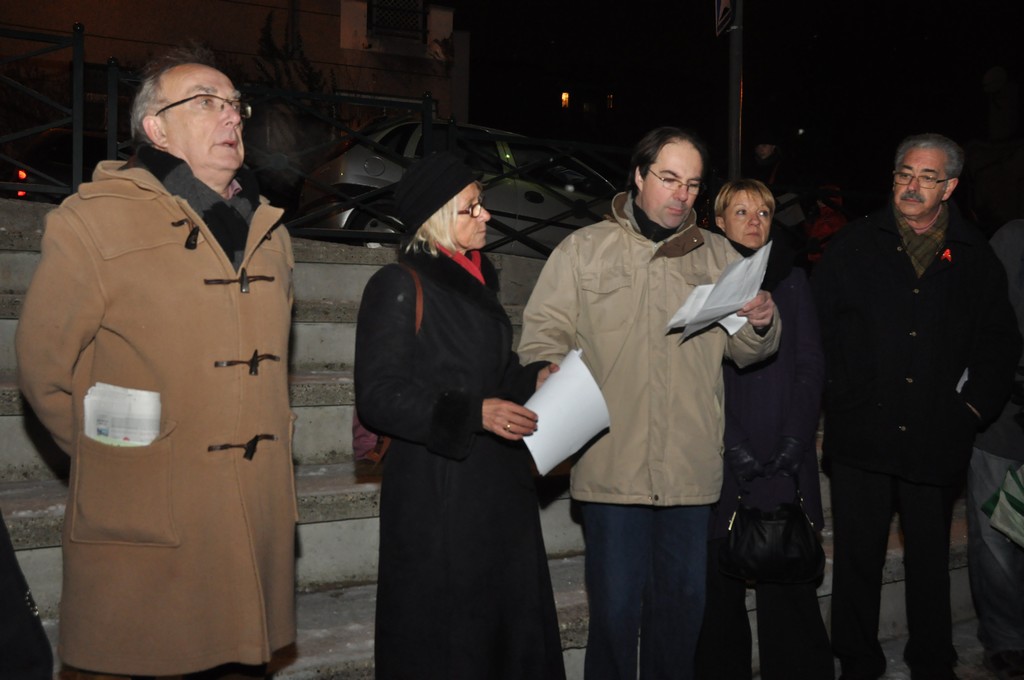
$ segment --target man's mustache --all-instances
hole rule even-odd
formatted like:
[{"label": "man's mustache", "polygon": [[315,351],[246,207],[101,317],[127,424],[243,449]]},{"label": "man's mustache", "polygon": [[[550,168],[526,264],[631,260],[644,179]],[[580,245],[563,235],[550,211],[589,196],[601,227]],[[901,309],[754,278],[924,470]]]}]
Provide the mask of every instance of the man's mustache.
[{"label": "man's mustache", "polygon": [[900,200],[908,200],[920,202],[924,202],[925,200],[923,196],[916,191],[909,189],[901,193]]}]

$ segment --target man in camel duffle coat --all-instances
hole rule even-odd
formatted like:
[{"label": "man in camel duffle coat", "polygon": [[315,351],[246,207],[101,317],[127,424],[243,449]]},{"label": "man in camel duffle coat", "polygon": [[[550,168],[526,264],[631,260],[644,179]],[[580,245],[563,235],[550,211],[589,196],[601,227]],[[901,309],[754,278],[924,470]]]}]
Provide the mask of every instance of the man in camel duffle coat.
[{"label": "man in camel duffle coat", "polygon": [[[91,181],[47,216],[40,263],[25,300],[16,339],[20,387],[39,418],[72,461],[63,533],[63,582],[58,653],[64,663],[90,673],[163,676],[216,669],[226,664],[265,665],[274,650],[294,642],[294,537],[296,517],[287,372],[293,261],[291,245],[279,211],[262,201],[254,175],[243,167],[242,121],[250,112],[227,76],[204,63],[205,54],[182,50],[151,66],[132,108],[137,152],[131,160],[101,162]],[[83,399],[96,383],[160,393],[160,433],[146,446],[114,446],[85,432]]]}]

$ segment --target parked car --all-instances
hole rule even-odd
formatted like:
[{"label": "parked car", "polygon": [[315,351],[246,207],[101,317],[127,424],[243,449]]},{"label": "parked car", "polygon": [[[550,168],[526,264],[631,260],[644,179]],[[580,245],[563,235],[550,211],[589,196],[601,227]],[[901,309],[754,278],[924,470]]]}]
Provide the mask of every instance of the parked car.
[{"label": "parked car", "polygon": [[[40,133],[21,151],[15,154],[16,165],[10,182],[20,186],[8,195],[23,200],[58,203],[71,193],[73,177],[73,130],[66,128],[52,128]],[[104,132],[83,132],[83,148],[82,181],[89,181],[98,162],[106,159],[107,143]]]},{"label": "parked car", "polygon": [[556,145],[505,132],[469,125],[438,122],[430,126],[431,140],[424,139],[422,122],[404,121],[365,132],[338,156],[314,172],[305,182],[301,194],[296,233],[307,227],[321,237],[345,238],[344,231],[404,232],[404,228],[392,215],[392,187],[413,160],[422,157],[425,142],[433,149],[450,149],[482,175],[485,204],[492,217],[489,223],[486,249],[536,257],[546,256],[571,230],[600,220],[609,208],[609,202],[617,186],[594,168],[604,156],[596,152],[588,163],[578,150],[571,153]]}]

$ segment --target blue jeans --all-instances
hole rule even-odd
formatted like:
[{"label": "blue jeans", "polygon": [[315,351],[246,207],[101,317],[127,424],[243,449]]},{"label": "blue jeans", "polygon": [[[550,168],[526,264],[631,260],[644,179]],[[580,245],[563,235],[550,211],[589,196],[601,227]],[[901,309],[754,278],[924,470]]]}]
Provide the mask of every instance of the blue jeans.
[{"label": "blue jeans", "polygon": [[662,507],[581,503],[586,550],[585,571],[590,614],[585,667],[585,680],[635,680],[637,676],[637,646],[640,639],[640,680],[691,680],[694,676],[694,657],[704,611],[709,506],[684,506]]},{"label": "blue jeans", "polygon": [[968,562],[971,591],[978,618],[978,639],[988,651],[1022,650],[1024,646],[1024,549],[991,526],[981,507],[1002,483],[1007,471],[1019,467],[1022,462],[1000,457],[975,447],[969,468],[967,490],[968,546]]}]

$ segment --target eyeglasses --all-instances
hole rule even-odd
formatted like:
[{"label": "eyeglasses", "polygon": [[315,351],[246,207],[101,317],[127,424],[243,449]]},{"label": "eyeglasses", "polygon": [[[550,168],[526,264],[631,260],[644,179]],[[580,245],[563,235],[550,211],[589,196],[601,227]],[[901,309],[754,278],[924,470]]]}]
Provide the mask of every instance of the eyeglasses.
[{"label": "eyeglasses", "polygon": [[689,194],[698,194],[704,187],[703,182],[693,182],[685,183],[681,180],[671,177],[662,177],[658,175],[652,170],[649,169],[649,173],[659,180],[666,189],[674,193],[685,187]]},{"label": "eyeglasses", "polygon": [[917,179],[920,187],[926,189],[931,189],[936,187],[939,183],[948,182],[951,178],[940,179],[933,176],[927,175],[916,176],[906,172],[898,171],[893,172],[894,183],[900,185],[908,185],[915,179]]},{"label": "eyeglasses", "polygon": [[469,215],[473,218],[476,218],[480,216],[484,208],[482,196],[478,201],[472,204],[465,209],[457,211],[457,214],[462,215]]},{"label": "eyeglasses", "polygon": [[249,119],[252,112],[251,105],[238,99],[229,99],[211,94],[201,93],[180,100],[167,105],[157,111],[154,115],[159,115],[172,108],[194,101],[199,103],[193,107],[204,113],[219,113],[224,111],[225,106],[230,106],[243,119]]}]

